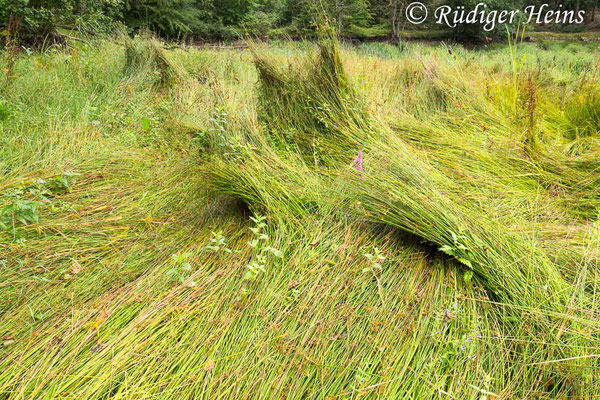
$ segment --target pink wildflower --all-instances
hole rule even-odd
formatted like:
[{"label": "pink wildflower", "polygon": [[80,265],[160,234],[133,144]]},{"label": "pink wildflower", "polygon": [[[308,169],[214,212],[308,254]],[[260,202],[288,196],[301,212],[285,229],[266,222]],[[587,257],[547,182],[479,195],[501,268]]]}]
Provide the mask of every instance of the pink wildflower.
[{"label": "pink wildflower", "polygon": [[363,168],[363,154],[362,150],[359,150],[357,155],[354,160],[354,166],[357,171],[358,171],[358,175],[362,178]]},{"label": "pink wildflower", "polygon": [[429,65],[424,61],[419,53],[415,51],[415,54],[423,66],[425,74],[426,74],[429,79],[433,79],[434,77],[433,67],[433,63],[431,59],[428,60]]}]

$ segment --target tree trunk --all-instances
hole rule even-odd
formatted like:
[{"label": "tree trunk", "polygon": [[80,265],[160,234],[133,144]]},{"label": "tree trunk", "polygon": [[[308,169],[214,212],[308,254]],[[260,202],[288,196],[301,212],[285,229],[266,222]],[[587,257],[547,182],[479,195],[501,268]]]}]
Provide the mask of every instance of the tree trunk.
[{"label": "tree trunk", "polygon": [[394,0],[390,0],[389,7],[389,15],[388,15],[392,32],[392,36],[397,39],[396,25],[395,27],[396,11],[395,7],[396,5],[396,1]]},{"label": "tree trunk", "polygon": [[400,38],[400,27],[401,19],[399,13],[401,8],[401,4],[402,0],[390,0],[389,7],[389,17],[393,36],[396,40]]},{"label": "tree trunk", "polygon": [[343,26],[343,21],[342,14],[343,10],[342,1],[344,0],[336,0],[335,4],[336,10],[336,16],[338,32],[341,34]]}]

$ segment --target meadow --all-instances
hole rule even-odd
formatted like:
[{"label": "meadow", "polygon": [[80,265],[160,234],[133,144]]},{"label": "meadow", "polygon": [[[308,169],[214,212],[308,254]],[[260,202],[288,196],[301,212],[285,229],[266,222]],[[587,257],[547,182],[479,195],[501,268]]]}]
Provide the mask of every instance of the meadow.
[{"label": "meadow", "polygon": [[600,394],[600,60],[597,42],[537,40],[534,44],[512,40],[470,50],[454,43],[342,44],[326,30],[318,43],[296,42],[250,43],[248,48],[191,47],[167,45],[149,37],[90,39],[39,51],[3,52],[0,66],[0,399],[144,399],[148,398],[243,399],[281,398],[290,399],[595,399]]}]

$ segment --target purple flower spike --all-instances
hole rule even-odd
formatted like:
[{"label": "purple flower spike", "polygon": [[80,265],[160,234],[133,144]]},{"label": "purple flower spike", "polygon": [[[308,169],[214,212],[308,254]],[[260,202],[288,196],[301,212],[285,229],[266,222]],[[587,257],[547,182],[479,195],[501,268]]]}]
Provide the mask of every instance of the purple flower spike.
[{"label": "purple flower spike", "polygon": [[357,155],[354,160],[354,164],[355,168],[359,173],[359,177],[363,178],[362,177],[363,169],[363,154],[362,150],[359,150]]}]

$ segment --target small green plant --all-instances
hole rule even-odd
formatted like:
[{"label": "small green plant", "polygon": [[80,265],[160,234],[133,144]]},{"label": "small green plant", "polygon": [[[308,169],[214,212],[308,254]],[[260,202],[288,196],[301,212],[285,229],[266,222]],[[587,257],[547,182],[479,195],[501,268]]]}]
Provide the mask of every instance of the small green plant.
[{"label": "small green plant", "polygon": [[436,351],[435,368],[442,373],[452,374],[457,368],[461,368],[466,362],[476,361],[479,342],[482,337],[478,321],[472,321],[464,310],[456,302],[439,311],[434,311],[435,316],[433,322],[435,328],[431,335],[435,343]]},{"label": "small green plant", "polygon": [[[210,117],[211,126],[208,130],[210,139],[214,146],[219,147],[212,150],[218,150],[225,157],[240,161],[246,156],[250,155],[253,148],[251,145],[243,143],[241,139],[237,136],[227,132],[227,127],[229,122],[229,116],[224,107],[218,105],[214,110],[211,119]],[[201,143],[205,142],[204,133],[198,134],[198,139]]]},{"label": "small green plant", "polygon": [[382,265],[386,258],[383,255],[379,248],[373,247],[372,253],[364,253],[365,258],[369,261],[369,265],[363,268],[362,271],[363,273],[371,275],[377,283],[377,287],[378,291],[382,304],[385,303],[384,299],[383,288],[381,284],[380,277],[383,270],[383,266]]},{"label": "small green plant", "polygon": [[[211,118],[210,119],[212,126],[208,131],[216,132],[218,136],[225,138],[225,133],[227,128],[228,122],[228,114],[225,110],[225,108],[221,106],[217,106],[214,110]],[[224,146],[224,143],[220,143],[219,145]]]},{"label": "small green plant", "polygon": [[8,230],[15,231],[17,224],[27,225],[39,222],[38,210],[42,205],[50,203],[50,198],[55,195],[61,194],[70,190],[74,176],[79,175],[71,172],[63,172],[62,174],[47,180],[42,179],[38,179],[28,186],[10,191],[0,198],[0,230]]},{"label": "small green plant", "polygon": [[32,223],[37,223],[39,219],[37,212],[39,207],[43,204],[41,201],[21,199],[21,196],[25,193],[21,190],[17,190],[6,196],[9,202],[0,208],[0,229],[4,230],[9,229],[14,230],[17,222],[23,225],[28,225]]},{"label": "small green plant", "polygon": [[[183,284],[188,277],[190,272],[192,268],[191,264],[186,260],[192,255],[188,252],[180,253],[172,254],[171,258],[174,263],[174,267],[173,267],[167,271],[167,275],[169,279],[169,282]],[[194,286],[195,282],[191,281],[189,285]]]},{"label": "small green plant", "polygon": [[470,260],[465,257],[469,257],[469,249],[460,242],[468,238],[464,235],[457,236],[454,232],[450,232],[452,236],[453,246],[449,245],[445,245],[441,246],[439,250],[453,257],[463,264],[470,268],[473,268],[473,264]]},{"label": "small green plant", "polygon": [[210,240],[211,244],[204,247],[206,249],[211,250],[217,253],[222,250],[228,253],[232,253],[232,250],[227,247],[227,242],[221,231],[216,232],[212,231],[211,233],[213,237]]},{"label": "small green plant", "polygon": [[256,249],[261,241],[268,239],[268,235],[265,232],[267,225],[265,221],[267,219],[263,216],[249,217],[255,223],[254,227],[248,228],[254,233],[254,239],[248,242],[249,246]]},{"label": "small green plant", "polygon": [[253,232],[254,238],[248,242],[248,245],[257,251],[255,259],[248,264],[243,279],[246,280],[255,280],[262,271],[262,273],[266,272],[266,259],[269,253],[270,254],[276,257],[281,257],[281,252],[278,250],[270,246],[260,247],[261,242],[268,240],[269,236],[265,233],[267,225],[265,221],[267,219],[263,216],[258,216],[250,218],[255,224],[255,226],[249,229]]},{"label": "small green plant", "polygon": [[148,118],[144,117],[142,117],[140,121],[140,124],[143,132],[146,132],[150,131],[151,127],[150,126],[150,122]]},{"label": "small green plant", "polygon": [[64,171],[63,173],[46,181],[42,180],[37,181],[39,190],[47,195],[50,194],[54,195],[61,194],[65,193],[70,191],[75,180],[80,174],[70,171]]},{"label": "small green plant", "polygon": [[264,273],[266,272],[266,261],[264,255],[258,255],[255,260],[249,263],[246,268],[246,271],[243,277],[244,280],[254,280],[259,276],[261,272]]},{"label": "small green plant", "polygon": [[377,247],[373,247],[373,253],[364,253],[365,258],[369,259],[369,265],[361,270],[364,273],[368,273],[372,274],[377,277],[381,274],[382,270],[382,264],[386,258],[382,255],[381,251]]}]

